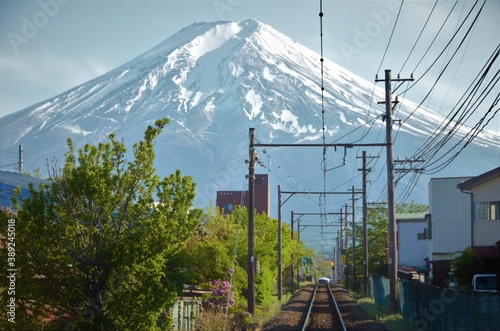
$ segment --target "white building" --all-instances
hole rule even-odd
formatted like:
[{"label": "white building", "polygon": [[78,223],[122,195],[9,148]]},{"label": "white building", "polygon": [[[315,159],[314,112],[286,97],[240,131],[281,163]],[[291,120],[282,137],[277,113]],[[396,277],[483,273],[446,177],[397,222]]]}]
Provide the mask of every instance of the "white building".
[{"label": "white building", "polygon": [[468,216],[471,227],[471,241],[470,245],[479,259],[483,260],[483,273],[500,273],[500,167],[499,167],[459,184],[458,189],[467,194],[471,202],[472,209]]},{"label": "white building", "polygon": [[412,213],[410,214],[396,214],[397,230],[398,256],[398,265],[417,268],[425,264],[424,258],[428,253],[427,228],[427,222],[425,218],[425,213]]},{"label": "white building", "polygon": [[459,252],[472,245],[471,206],[471,197],[457,188],[457,185],[472,178],[473,177],[458,177],[454,178],[434,178],[429,181],[429,213],[426,217],[428,222],[427,228],[428,246],[428,254],[431,270],[432,283],[438,286],[446,286],[450,270],[450,262]]}]

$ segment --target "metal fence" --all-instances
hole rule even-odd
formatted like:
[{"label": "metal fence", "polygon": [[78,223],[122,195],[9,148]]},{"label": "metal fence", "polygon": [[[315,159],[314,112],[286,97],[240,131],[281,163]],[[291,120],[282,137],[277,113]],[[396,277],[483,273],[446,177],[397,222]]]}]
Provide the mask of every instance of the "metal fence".
[{"label": "metal fence", "polygon": [[[418,330],[489,330],[493,331],[500,330],[500,293],[484,293],[469,291],[460,291],[437,287],[419,282],[399,281],[400,288],[399,299],[399,306],[402,317]],[[373,275],[370,279],[371,294],[378,306],[389,307],[389,279]]]},{"label": "metal fence", "polygon": [[182,298],[177,300],[172,309],[172,314],[174,325],[174,330],[179,331],[191,331],[195,330],[194,326],[194,322],[199,313],[201,309],[202,301],[200,298]]}]

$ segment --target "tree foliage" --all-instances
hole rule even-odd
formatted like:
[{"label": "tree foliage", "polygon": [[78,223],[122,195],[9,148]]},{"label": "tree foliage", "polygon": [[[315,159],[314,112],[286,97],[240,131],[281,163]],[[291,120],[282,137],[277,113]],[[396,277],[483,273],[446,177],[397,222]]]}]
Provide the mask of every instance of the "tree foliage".
[{"label": "tree foliage", "polygon": [[[214,280],[223,279],[228,271],[234,267],[231,282],[235,297],[235,309],[244,309],[246,302],[245,296],[247,288],[248,213],[246,207],[237,207],[231,214],[225,215],[221,214],[219,210],[209,210],[205,216],[205,223],[198,229],[198,234],[190,239],[184,251],[178,255],[179,259],[188,260],[188,267],[184,271],[184,277],[187,282],[194,285],[202,286]],[[277,220],[271,218],[264,214],[257,214],[254,222],[255,238],[255,255],[259,260],[261,273],[256,275],[255,282],[255,295],[257,304],[265,306],[269,304],[275,292],[277,281]],[[291,264],[292,251],[297,257],[302,255],[302,245],[297,242],[291,240],[291,228],[286,224],[282,224],[282,260],[284,266]]]},{"label": "tree foliage", "polygon": [[125,143],[117,140],[114,134],[109,135],[109,141],[96,146],[88,144],[76,153],[72,141],[68,139],[68,147],[63,168],[53,167],[50,172],[51,186],[30,187],[30,197],[22,201],[18,197],[17,257],[18,279],[18,323],[34,329],[44,323],[35,318],[51,315],[55,320],[52,326],[56,328],[65,323],[67,328],[104,329],[162,329],[168,326],[163,315],[165,308],[173,304],[178,290],[167,267],[172,257],[182,249],[199,224],[201,211],[191,206],[195,196],[195,184],[190,176],[182,176],[180,170],[160,180],[153,165],[155,159],[154,142],[169,120],[163,118],[145,130],[144,139],[133,146],[133,161],[127,161]]},{"label": "tree foliage", "polygon": [[460,255],[451,261],[451,268],[454,274],[454,280],[458,283],[461,288],[469,289],[471,285],[472,281],[474,275],[481,272],[482,266],[482,261],[478,259],[473,250],[470,246],[463,250]]},{"label": "tree foliage", "polygon": [[[388,255],[388,213],[386,208],[379,207],[368,209],[367,214],[368,250],[368,269],[371,274],[376,273],[383,273],[387,271]],[[362,273],[363,267],[363,243],[362,226],[361,222],[356,222],[355,229],[356,250],[355,253],[357,274]],[[396,206],[396,213],[416,213],[425,212],[429,209],[427,205],[412,203],[406,203]],[[347,234],[350,240],[352,237],[352,223],[348,225]],[[352,258],[352,247],[348,247],[347,252],[350,261]],[[351,267],[352,260],[349,263],[349,271],[352,272]]]}]

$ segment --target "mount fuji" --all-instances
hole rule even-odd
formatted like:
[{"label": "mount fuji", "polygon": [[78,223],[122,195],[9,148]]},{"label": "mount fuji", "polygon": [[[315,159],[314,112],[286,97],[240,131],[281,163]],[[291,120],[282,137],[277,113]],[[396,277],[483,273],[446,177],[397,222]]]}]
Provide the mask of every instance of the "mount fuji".
[{"label": "mount fuji", "polygon": [[[386,99],[382,89],[326,59],[323,63],[324,90],[321,89],[321,64],[319,55],[269,26],[254,19],[239,22],[196,23],[183,29],[150,50],[113,70],[54,97],[0,118],[0,162],[7,163],[20,144],[24,147],[26,170],[39,168],[44,172],[47,160],[58,159],[61,164],[67,151],[66,140],[70,136],[77,148],[107,140],[108,133],[113,132],[129,146],[141,139],[145,128],[159,118],[168,117],[170,122],[156,142],[156,169],[164,177],[176,169],[193,176],[198,185],[198,204],[205,207],[215,200],[217,190],[245,190],[246,159],[248,155],[248,129],[254,127],[260,143],[322,143],[324,126],[325,143],[383,143],[385,139],[384,107],[376,102]],[[352,186],[361,187],[360,148],[345,149],[329,146],[323,158],[323,148],[258,148],[261,167],[256,172],[270,174],[271,193],[279,183],[286,189],[305,191],[339,190],[344,191]],[[410,175],[401,178],[396,189],[399,199],[427,203],[427,185],[431,175],[441,177],[478,175],[499,166],[499,135],[483,131],[450,163],[434,174]],[[396,158],[410,156],[427,144],[427,140],[446,119],[439,114],[404,99],[395,108],[394,118],[407,119],[401,126],[395,125],[394,153]],[[371,159],[369,200],[383,199],[385,187],[385,153],[382,148],[366,148],[371,156],[381,154],[380,160]],[[286,206],[300,212],[318,211],[318,205],[337,210],[349,197],[325,198],[301,195],[291,200]],[[447,159],[457,151],[451,150],[471,129],[462,125],[441,151],[432,157],[436,161]],[[272,192],[272,201],[276,201],[276,194]]]}]

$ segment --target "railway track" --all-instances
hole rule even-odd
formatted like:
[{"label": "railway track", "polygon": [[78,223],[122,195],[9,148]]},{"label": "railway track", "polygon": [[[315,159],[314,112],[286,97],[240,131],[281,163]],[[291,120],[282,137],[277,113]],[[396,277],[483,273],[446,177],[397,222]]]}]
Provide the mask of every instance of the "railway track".
[{"label": "railway track", "polygon": [[[383,324],[369,316],[357,305],[355,300],[339,285],[332,285],[320,284],[318,287],[314,284],[307,284],[300,291],[296,292],[288,302],[282,306],[281,312],[263,326],[263,331],[276,331],[325,330],[374,331],[385,331]],[[342,313],[343,321],[339,323],[338,312]],[[334,294],[337,309],[331,297],[330,291]]]},{"label": "railway track", "polygon": [[301,331],[318,331],[323,330],[346,331],[346,328],[331,288],[328,284],[323,284],[317,283],[312,293],[308,308],[303,319]]}]

